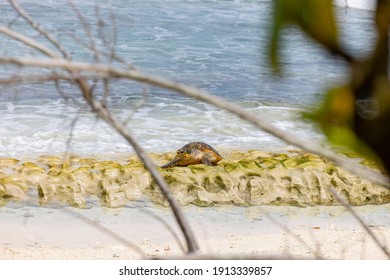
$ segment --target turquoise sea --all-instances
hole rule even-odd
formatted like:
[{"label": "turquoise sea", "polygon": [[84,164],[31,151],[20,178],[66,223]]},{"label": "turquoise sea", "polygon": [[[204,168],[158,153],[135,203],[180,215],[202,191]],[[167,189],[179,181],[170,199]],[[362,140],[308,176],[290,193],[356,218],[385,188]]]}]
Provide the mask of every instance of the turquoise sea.
[{"label": "turquoise sea", "polygon": [[[146,180],[141,172],[125,173],[117,160],[134,154],[133,150],[116,132],[89,111],[76,86],[62,82],[58,86],[62,95],[53,83],[5,86],[0,84],[0,170],[2,182],[0,190],[0,225],[0,259],[126,259],[141,258],[132,244],[148,258],[179,256],[181,239],[170,209],[157,205],[141,191],[161,198],[152,183],[141,189]],[[111,51],[141,71],[194,86],[230,101],[307,141],[326,141],[317,127],[301,118],[301,112],[316,105],[328,88],[346,81],[348,70],[342,60],[333,57],[296,29],[290,28],[284,31],[281,53],[283,72],[281,76],[274,76],[268,61],[267,51],[269,39],[272,1],[248,0],[78,0],[73,9],[68,0],[18,0],[22,7],[46,30],[56,37],[76,61],[96,62],[96,57],[88,49],[88,45],[100,51],[99,63],[112,63],[117,67],[124,67],[103,54]],[[355,259],[381,259],[386,257],[346,209],[339,206],[321,206],[303,207],[281,206],[281,197],[285,194],[287,204],[291,203],[288,193],[282,190],[274,205],[245,207],[229,205],[228,199],[213,207],[183,207],[204,253],[217,256],[282,256],[304,258]],[[128,125],[148,153],[172,152],[191,141],[205,141],[220,151],[235,149],[243,151],[250,149],[274,151],[292,147],[230,114],[219,109],[165,90],[128,81],[112,80],[109,85],[110,95],[105,97],[102,83],[96,83],[96,97],[106,100],[108,108]],[[372,12],[346,8],[336,8],[342,44],[354,54],[363,57],[370,52],[375,35]],[[386,245],[390,208],[388,204],[353,207],[366,224]],[[194,198],[207,202],[214,198],[225,198],[227,188],[223,183],[219,193],[215,192],[222,179],[220,175],[199,182],[196,198],[181,185],[177,192],[172,184],[173,195],[181,195],[184,202]],[[18,16],[5,0],[0,0],[0,26],[6,25],[48,47],[53,47]],[[0,34],[0,56],[15,57],[44,57],[39,53]],[[0,80],[20,74],[37,75],[52,74],[46,70],[32,69],[0,65]],[[309,171],[309,181],[297,174],[295,182],[318,182],[318,196],[323,195],[322,181],[315,171]],[[249,181],[241,186],[229,185],[232,193],[253,191]],[[75,154],[73,166],[54,157],[66,153]],[[293,193],[296,187],[290,188],[288,175],[279,179]],[[74,209],[65,206],[78,204],[89,209]],[[260,177],[253,178],[253,185],[261,183]],[[282,185],[275,181],[267,189],[271,194],[273,185]],[[57,203],[56,194],[68,204]],[[206,192],[202,189],[208,182],[211,187]],[[365,186],[360,192],[367,193]],[[305,201],[311,197],[303,195]]]},{"label": "turquoise sea", "polygon": [[[142,71],[198,87],[211,93],[225,98],[268,120],[276,126],[294,133],[306,141],[323,141],[323,137],[314,125],[300,118],[300,112],[315,104],[323,96],[323,92],[332,85],[344,82],[348,70],[342,61],[330,55],[295,28],[286,29],[281,53],[284,72],[278,77],[273,75],[267,59],[267,50],[270,30],[271,2],[256,0],[201,0],[197,1],[189,0],[126,0],[101,1],[83,0],[75,3],[78,11],[82,14],[97,48],[102,51],[109,51],[114,48],[118,56]],[[47,154],[61,154],[68,149],[71,153],[83,156],[113,156],[133,153],[132,148],[108,126],[94,116],[83,103],[77,88],[66,83],[59,84],[62,91],[72,98],[66,99],[59,95],[52,82],[42,85],[0,86],[0,156],[20,157]],[[148,87],[129,81],[111,81],[110,86],[110,95],[107,99],[109,108],[122,120],[128,120],[128,125],[148,152],[163,152],[172,151],[191,141],[205,141],[220,149],[247,149],[270,150],[287,147],[286,144],[221,110],[158,88]],[[71,54],[74,60],[93,62],[95,57],[86,47],[91,41],[76,12],[67,1],[44,0],[40,1],[20,0],[20,4],[43,28],[52,33]],[[371,51],[371,41],[375,36],[372,21],[372,12],[351,9],[337,8],[342,43],[355,54],[363,56]],[[6,1],[0,1],[0,24],[5,25],[50,47],[48,43],[15,14]],[[0,34],[0,56],[28,57],[42,55]],[[2,78],[20,73],[27,74],[29,70],[2,66],[0,72]],[[111,63],[108,57],[103,55],[100,62]],[[34,69],[34,74],[45,73]],[[103,31],[99,33],[99,26],[104,26]],[[110,43],[104,44],[103,37]]]}]

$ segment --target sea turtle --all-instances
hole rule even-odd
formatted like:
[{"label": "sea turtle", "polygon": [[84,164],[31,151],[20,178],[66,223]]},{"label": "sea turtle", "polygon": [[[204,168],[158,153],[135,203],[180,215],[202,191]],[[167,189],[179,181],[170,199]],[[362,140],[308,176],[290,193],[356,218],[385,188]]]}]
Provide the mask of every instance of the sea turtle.
[{"label": "sea turtle", "polygon": [[172,161],[160,167],[169,168],[177,166],[185,166],[202,163],[208,165],[213,166],[223,158],[214,148],[207,144],[202,142],[192,142],[187,144],[181,148],[177,151],[175,156]]}]

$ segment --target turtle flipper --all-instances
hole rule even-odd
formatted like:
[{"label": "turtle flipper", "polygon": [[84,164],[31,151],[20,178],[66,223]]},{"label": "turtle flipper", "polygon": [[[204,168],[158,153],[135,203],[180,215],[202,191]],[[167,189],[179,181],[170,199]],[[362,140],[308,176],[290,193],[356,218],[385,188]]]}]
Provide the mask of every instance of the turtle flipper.
[{"label": "turtle flipper", "polygon": [[177,166],[177,162],[178,163],[180,159],[176,158],[174,158],[174,159],[166,164],[161,166],[161,168],[169,168]]},{"label": "turtle flipper", "polygon": [[210,155],[206,154],[208,155],[203,156],[202,160],[203,164],[210,166],[215,166],[214,162],[213,164],[211,157],[210,159]]}]

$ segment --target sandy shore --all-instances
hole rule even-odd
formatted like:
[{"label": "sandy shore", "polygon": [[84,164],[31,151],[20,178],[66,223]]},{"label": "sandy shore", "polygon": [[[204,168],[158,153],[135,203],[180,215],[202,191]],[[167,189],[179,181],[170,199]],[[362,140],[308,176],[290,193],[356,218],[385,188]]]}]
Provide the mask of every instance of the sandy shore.
[{"label": "sandy shore", "polygon": [[[139,203],[130,207],[119,209],[95,207],[89,209],[57,208],[9,205],[0,209],[0,259],[140,259],[166,257],[176,257],[182,254],[183,239],[169,209]],[[387,258],[357,222],[340,206],[320,206],[304,208],[276,206],[260,207],[227,207],[201,208],[192,206],[185,208],[185,213],[192,226],[203,254],[227,257],[240,255],[245,257],[289,256],[301,258],[356,259],[382,259]],[[380,206],[365,206],[355,208],[382,242],[390,245],[390,204]]]}]

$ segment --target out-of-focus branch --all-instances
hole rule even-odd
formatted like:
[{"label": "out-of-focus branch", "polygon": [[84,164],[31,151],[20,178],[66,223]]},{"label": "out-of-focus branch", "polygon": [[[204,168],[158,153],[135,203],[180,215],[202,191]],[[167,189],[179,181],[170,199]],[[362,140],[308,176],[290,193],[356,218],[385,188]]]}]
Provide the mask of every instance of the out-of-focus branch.
[{"label": "out-of-focus branch", "polygon": [[[106,107],[96,100],[93,95],[93,88],[83,76],[75,80],[75,82],[79,87],[86,102],[97,115],[104,120],[121,134],[133,147],[138,156],[144,164],[146,169],[150,172],[152,176],[166,198],[172,209],[174,215],[179,226],[183,233],[187,243],[189,253],[196,253],[199,249],[193,233],[177,202],[170,192],[167,184],[160,173],[158,171],[152,161],[132,135],[128,129],[113,117]],[[65,62],[70,62],[69,57],[60,44],[29,17],[25,11],[19,6],[15,0],[9,0],[10,3],[14,8],[33,28],[37,30],[52,43],[62,52],[65,59],[59,59],[60,56],[43,47],[38,43],[32,40],[27,40],[23,35],[19,36],[15,36],[16,33],[11,36],[29,46],[39,50],[52,59],[50,60],[61,60]],[[64,70],[68,72],[72,75],[78,75],[79,70],[72,67],[64,67]],[[83,25],[87,33],[89,30],[87,25]],[[94,52],[95,56],[99,56],[99,52]],[[84,19],[78,15],[81,22]],[[105,79],[109,79],[111,77],[105,77]],[[92,39],[92,44],[95,44]],[[51,67],[43,67],[46,68],[53,68]],[[96,59],[98,62],[99,58]]]},{"label": "out-of-focus branch", "polygon": [[[128,79],[163,88],[197,99],[228,111],[251,123],[255,126],[273,135],[286,142],[329,159],[338,165],[360,176],[390,188],[390,182],[388,177],[364,167],[317,144],[303,141],[298,137],[288,132],[281,130],[270,124],[268,120],[262,119],[238,106],[225,100],[198,89],[158,77],[145,74],[130,67],[125,69],[97,63],[93,64],[69,61],[69,56],[63,47],[28,16],[26,12],[19,6],[15,0],[8,0],[17,12],[35,29],[48,40],[62,53],[63,59],[60,54],[51,50],[31,39],[4,27],[0,27],[0,32],[50,57],[49,59],[0,57],[0,63],[14,64],[23,67],[33,67],[55,70],[52,75],[13,77],[0,79],[0,83],[12,83],[33,81],[37,82],[67,80],[76,83],[79,87],[85,100],[91,108],[98,116],[109,124],[129,142],[150,173],[170,204],[176,219],[186,239],[189,253],[195,253],[199,250],[193,234],[175,199],[169,190],[168,186],[162,176],[126,125],[114,117],[103,103],[96,100],[93,95],[94,87],[89,84],[88,80],[103,80],[105,88],[105,95],[109,95],[109,82],[113,79]],[[89,40],[88,48],[95,55],[95,61],[99,62],[102,52],[98,50],[90,29],[85,19],[74,5],[72,6],[80,21]],[[110,58],[119,61],[115,54],[115,48],[112,46]],[[387,255],[390,256],[385,247],[380,245],[375,236],[371,236]],[[105,37],[102,32],[100,35],[105,45],[109,46]],[[100,14],[97,9],[96,14],[99,22],[101,21]],[[363,226],[365,224],[360,220]]]},{"label": "out-of-focus branch", "polygon": [[275,219],[270,215],[266,214],[265,216],[275,224],[285,231],[289,234],[301,244],[301,246],[305,247],[305,249],[313,254],[314,258],[318,260],[323,258],[320,253],[317,247],[314,250],[304,241],[300,235],[291,230],[285,225],[280,222],[276,219]]},{"label": "out-of-focus branch", "polygon": [[230,112],[251,123],[258,128],[263,130],[275,136],[284,141],[302,149],[322,156],[330,160],[339,166],[359,176],[381,185],[390,189],[390,182],[388,177],[354,162],[346,157],[341,156],[330,150],[316,143],[304,141],[298,137],[286,131],[279,129],[273,125],[267,120],[260,118],[256,115],[249,112],[239,106],[227,101],[222,98],[212,95],[206,92],[193,87],[151,75],[148,75],[136,70],[120,69],[109,65],[99,64],[93,64],[77,62],[73,62],[63,59],[55,59],[45,60],[33,58],[20,58],[0,57],[0,63],[8,63],[23,66],[46,68],[58,68],[71,69],[77,72],[86,72],[86,74],[96,73],[107,78],[118,78],[129,79],[145,83],[151,85],[167,89],[180,93],[185,96],[192,97]]},{"label": "out-of-focus branch", "polygon": [[[105,76],[101,75],[86,75],[70,74],[66,74],[52,73],[54,74],[34,75],[27,75],[13,76],[6,78],[0,78],[0,84],[6,85],[9,84],[28,84],[39,83],[62,81],[60,80],[65,81],[74,82],[77,80],[82,78],[87,80],[100,79],[105,78]],[[63,94],[60,95],[64,96]]]},{"label": "out-of-focus branch", "polygon": [[173,213],[186,239],[187,244],[189,253],[194,253],[198,251],[198,246],[195,240],[195,237],[186,220],[176,200],[170,191],[168,186],[161,174],[156,168],[153,162],[143,149],[142,147],[134,137],[127,127],[112,116],[108,109],[99,102],[94,99],[88,101],[96,114],[102,119],[108,123],[130,143],[136,152],[138,156],[144,164],[146,169],[150,172],[156,183],[160,188],[170,205],[173,210]]},{"label": "out-of-focus branch", "polygon": [[390,253],[386,246],[381,243],[375,235],[369,228],[366,224],[362,219],[351,206],[351,205],[342,198],[333,188],[329,187],[328,189],[341,205],[346,208],[351,215],[356,219],[366,232],[382,251],[390,260]]},{"label": "out-of-focus branch", "polygon": [[116,233],[110,229],[104,226],[97,222],[92,220],[78,212],[75,211],[70,208],[63,208],[62,210],[69,215],[74,217],[80,220],[86,224],[93,227],[98,229],[101,232],[108,236],[127,247],[136,252],[141,258],[145,258],[145,253],[141,248],[134,244],[130,242],[125,238]]},{"label": "out-of-focus branch", "polygon": [[100,56],[99,51],[96,46],[96,44],[94,38],[92,34],[92,31],[85,17],[71,0],[67,0],[68,3],[77,16],[79,21],[83,28],[86,36],[87,36],[89,42],[88,47],[92,52],[94,56],[96,62],[100,62]]},{"label": "out-of-focus branch", "polygon": [[59,58],[60,56],[56,53],[44,46],[33,40],[32,39],[3,26],[0,26],[0,33],[2,33],[32,48],[37,50],[46,55],[53,58]]},{"label": "out-of-focus branch", "polygon": [[148,94],[148,89],[146,85],[144,83],[143,94],[143,98],[136,103],[135,104],[133,109],[132,112],[131,111],[125,120],[123,120],[123,122],[126,126],[127,125],[134,115],[141,107],[145,105],[147,100]]},{"label": "out-of-focus branch", "polygon": [[36,30],[42,35],[54,46],[61,52],[64,58],[69,59],[70,59],[70,57],[67,52],[59,42],[52,36],[47,32],[26,13],[23,8],[19,5],[17,1],[13,0],[8,0],[8,1],[18,14],[22,17]]}]

